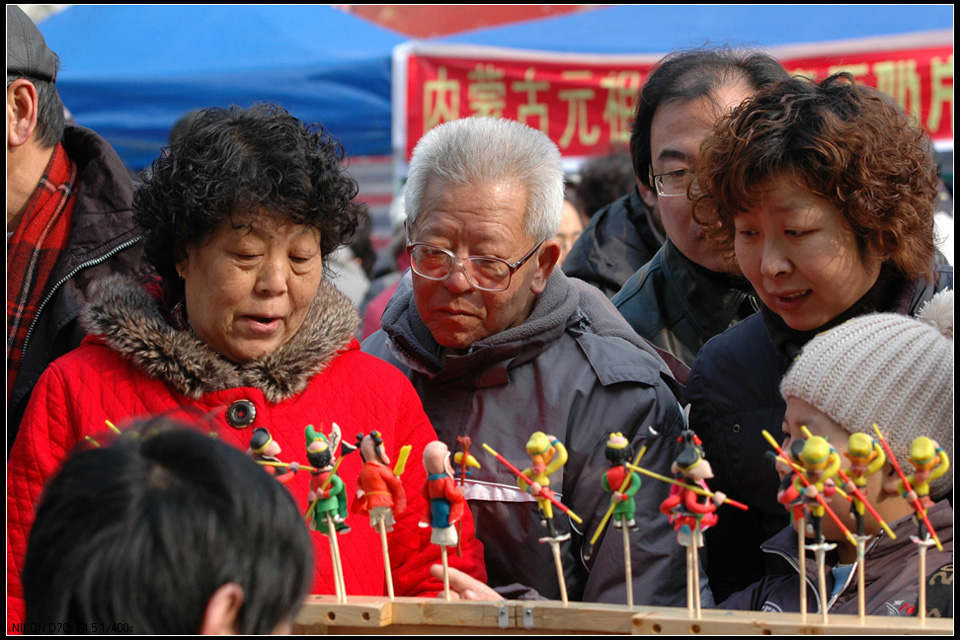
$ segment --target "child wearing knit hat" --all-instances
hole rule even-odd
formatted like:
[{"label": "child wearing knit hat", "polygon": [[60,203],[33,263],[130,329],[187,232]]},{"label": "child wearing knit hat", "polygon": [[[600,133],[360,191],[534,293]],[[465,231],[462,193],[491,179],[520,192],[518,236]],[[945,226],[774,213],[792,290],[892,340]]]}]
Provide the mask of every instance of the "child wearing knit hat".
[{"label": "child wearing knit hat", "polygon": [[[879,465],[879,449],[868,440],[874,435],[872,425],[877,422],[904,472],[917,471],[924,487],[914,487],[921,500],[927,492],[927,515],[943,545],[943,552],[932,548],[927,552],[927,616],[952,617],[952,507],[944,497],[952,490],[953,410],[953,290],[938,293],[916,318],[895,314],[874,314],[857,317],[821,334],[808,343],[782,381],[781,392],[787,404],[783,427],[786,450],[793,439],[804,438],[803,426],[814,436],[824,436],[839,452],[854,447],[845,458],[874,472],[862,474],[866,482],[857,485],[897,537],[887,536],[871,513],[862,514],[862,530],[873,537],[866,544],[866,613],[876,615],[916,615],[918,595],[918,552],[909,537],[917,532],[911,503],[904,499],[904,488],[890,460]],[[823,529],[826,539],[837,543],[836,551],[827,556],[831,566],[828,610],[835,613],[858,613],[855,573],[856,551],[832,521],[824,520]],[[799,612],[799,575],[768,576],[719,605],[723,608]],[[763,551],[797,558],[796,534],[790,526],[763,544]],[[807,562],[808,601],[821,608],[812,562]],[[838,517],[846,519],[851,506],[837,493],[829,504]],[[790,471],[777,465],[782,476]]]}]

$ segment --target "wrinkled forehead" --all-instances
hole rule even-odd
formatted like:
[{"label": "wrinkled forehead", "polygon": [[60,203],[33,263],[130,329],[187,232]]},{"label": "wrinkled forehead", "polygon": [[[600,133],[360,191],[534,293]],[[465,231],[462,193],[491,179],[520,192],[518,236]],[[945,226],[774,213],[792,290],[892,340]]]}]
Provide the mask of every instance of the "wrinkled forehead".
[{"label": "wrinkled forehead", "polygon": [[461,229],[465,231],[475,231],[474,223],[502,227],[505,234],[527,233],[530,220],[529,195],[525,186],[517,180],[503,179],[465,183],[456,182],[433,176],[427,183],[419,209],[412,225],[408,224],[407,235],[413,238],[426,229]]}]

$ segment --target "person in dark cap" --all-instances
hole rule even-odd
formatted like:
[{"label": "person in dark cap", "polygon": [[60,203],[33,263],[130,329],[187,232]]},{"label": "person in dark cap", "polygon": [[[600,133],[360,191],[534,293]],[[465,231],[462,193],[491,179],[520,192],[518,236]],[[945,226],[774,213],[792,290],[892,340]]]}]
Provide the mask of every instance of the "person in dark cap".
[{"label": "person in dark cap", "polygon": [[59,60],[30,18],[16,5],[7,5],[7,428],[8,455],[28,400],[37,379],[51,361],[78,346],[85,333],[76,320],[86,299],[87,284],[112,273],[127,273],[142,277],[151,270],[143,258],[139,236],[132,219],[133,186],[119,157],[106,141],[89,129],[65,125],[63,104],[56,88]]}]

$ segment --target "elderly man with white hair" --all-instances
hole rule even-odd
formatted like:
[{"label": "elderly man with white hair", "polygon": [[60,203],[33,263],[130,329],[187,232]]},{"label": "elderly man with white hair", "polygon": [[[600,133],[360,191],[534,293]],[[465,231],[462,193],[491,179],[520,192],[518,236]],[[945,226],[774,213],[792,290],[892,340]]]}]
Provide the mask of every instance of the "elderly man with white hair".
[{"label": "elderly man with white hair", "polygon": [[[549,535],[559,539],[569,598],[576,600],[626,602],[622,535],[605,533],[588,559],[584,551],[611,502],[600,481],[610,464],[603,458],[609,433],[620,432],[638,449],[648,445],[641,465],[666,475],[684,422],[671,373],[652,347],[634,333],[600,291],[555,269],[561,250],[556,235],[563,204],[563,173],[558,149],[543,133],[514,121],[472,117],[442,124],[426,134],[415,149],[406,186],[407,248],[412,265],[383,314],[382,329],[364,341],[363,349],[393,363],[409,375],[441,440],[456,451],[458,436],[470,436],[483,468],[472,470],[465,492],[484,546],[490,586],[512,595],[530,588],[553,600],[561,595],[549,545],[537,541]],[[657,506],[668,495],[668,485],[647,479],[636,496],[638,531],[630,531],[633,585],[637,604],[684,606],[686,590],[683,549],[675,543],[672,528]],[[580,525],[555,511],[554,532],[544,526],[534,497],[518,488],[516,479],[506,467],[477,449],[484,442],[518,466],[528,466],[527,440],[538,430],[567,449],[569,460],[550,477],[555,496],[584,520]],[[458,588],[484,588],[465,580]],[[704,596],[713,602],[702,578]]]}]

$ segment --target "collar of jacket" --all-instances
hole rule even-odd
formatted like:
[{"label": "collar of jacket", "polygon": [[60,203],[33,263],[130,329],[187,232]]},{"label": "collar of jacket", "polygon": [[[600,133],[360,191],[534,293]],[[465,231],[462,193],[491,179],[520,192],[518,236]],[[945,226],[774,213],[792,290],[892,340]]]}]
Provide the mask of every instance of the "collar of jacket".
[{"label": "collar of jacket", "polygon": [[509,380],[509,370],[531,361],[557,341],[567,331],[620,337],[652,355],[658,363],[661,375],[676,384],[668,368],[654,348],[635,333],[609,301],[598,289],[577,279],[568,278],[558,269],[554,269],[543,292],[538,296],[527,320],[520,325],[476,342],[464,353],[445,352],[436,342],[417,311],[413,297],[412,277],[407,272],[383,314],[382,327],[390,338],[390,348],[402,363],[419,372],[442,381],[468,380],[471,385],[482,387],[506,384]]},{"label": "collar of jacket", "polygon": [[196,399],[208,393],[240,386],[259,388],[269,402],[279,402],[299,394],[306,388],[311,378],[325,368],[336,355],[352,343],[360,320],[351,302],[328,280],[324,279],[298,333],[275,351],[258,359],[238,365],[224,358],[205,344],[191,331],[179,331],[166,322],[159,302],[131,278],[114,275],[91,285],[90,300],[81,319],[88,332],[152,377],[163,381],[185,396]]},{"label": "collar of jacket", "polygon": [[754,309],[751,305],[747,313],[742,312],[752,290],[751,286],[746,279],[708,270],[685,257],[668,239],[661,249],[665,282],[674,302],[684,311],[684,315],[695,329],[701,340],[706,341],[753,313]]}]

